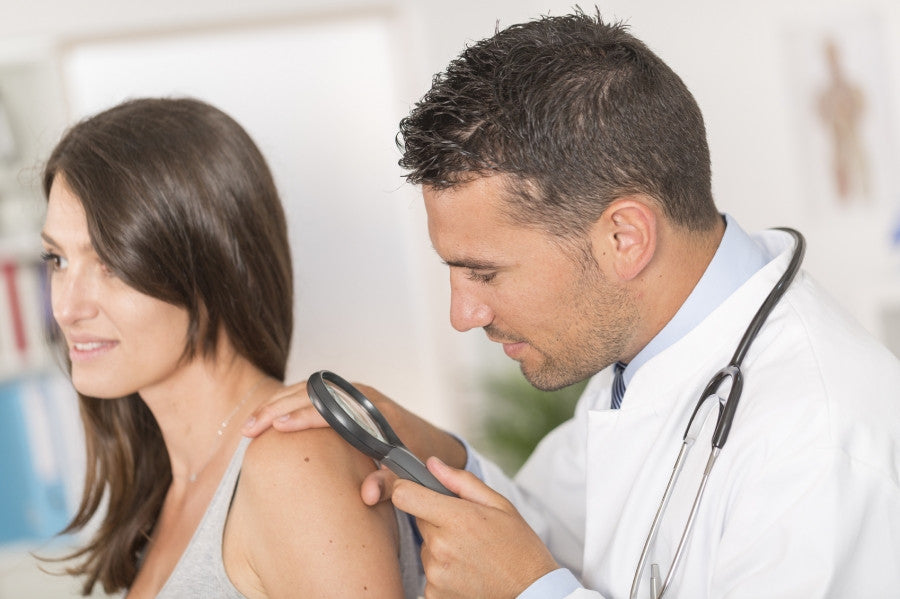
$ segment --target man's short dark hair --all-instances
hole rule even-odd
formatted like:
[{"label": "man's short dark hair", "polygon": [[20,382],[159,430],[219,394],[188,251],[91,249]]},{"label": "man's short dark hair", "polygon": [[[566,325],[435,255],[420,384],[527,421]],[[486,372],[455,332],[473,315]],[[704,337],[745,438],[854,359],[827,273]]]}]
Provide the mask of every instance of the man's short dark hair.
[{"label": "man's short dark hair", "polygon": [[568,16],[546,17],[507,28],[471,46],[434,78],[432,87],[401,122],[398,143],[409,182],[444,189],[487,175],[501,173],[510,181],[508,211],[514,221],[538,226],[563,237],[584,232],[615,198],[639,193],[653,198],[672,222],[694,231],[708,228],[718,216],[712,197],[709,153],[701,111],[681,79],[621,23],[609,24],[580,10]]}]

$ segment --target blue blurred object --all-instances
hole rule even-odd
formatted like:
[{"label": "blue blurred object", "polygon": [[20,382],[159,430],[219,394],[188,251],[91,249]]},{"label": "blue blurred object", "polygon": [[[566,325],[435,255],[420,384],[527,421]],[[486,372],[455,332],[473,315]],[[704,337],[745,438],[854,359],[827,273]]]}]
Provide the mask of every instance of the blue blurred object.
[{"label": "blue blurred object", "polygon": [[900,248],[900,213],[899,211],[895,220],[894,227],[892,234],[892,243],[896,248]]},{"label": "blue blurred object", "polygon": [[19,378],[0,384],[0,544],[15,542],[47,539],[59,533],[67,524],[69,517],[66,499],[60,440],[60,435],[54,433],[54,419],[57,414],[50,413],[51,399],[49,386],[39,379]]}]

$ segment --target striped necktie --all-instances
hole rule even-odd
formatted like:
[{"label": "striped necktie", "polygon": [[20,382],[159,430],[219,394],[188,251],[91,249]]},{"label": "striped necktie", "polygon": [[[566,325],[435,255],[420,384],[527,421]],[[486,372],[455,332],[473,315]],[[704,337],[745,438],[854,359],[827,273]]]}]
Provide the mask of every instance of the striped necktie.
[{"label": "striped necktie", "polygon": [[612,386],[612,391],[611,408],[616,410],[620,408],[625,391],[625,384],[623,376],[625,365],[620,362],[616,362],[614,365],[614,373],[615,373]]}]

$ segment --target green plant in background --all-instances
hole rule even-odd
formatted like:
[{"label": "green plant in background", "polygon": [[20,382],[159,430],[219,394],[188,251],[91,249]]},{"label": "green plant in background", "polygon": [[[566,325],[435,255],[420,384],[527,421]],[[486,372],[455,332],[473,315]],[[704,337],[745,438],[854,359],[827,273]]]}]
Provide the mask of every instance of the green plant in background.
[{"label": "green plant in background", "polygon": [[554,428],[571,417],[576,403],[586,385],[586,381],[552,392],[540,391],[534,387],[517,370],[490,375],[484,380],[485,399],[479,426],[479,437],[472,442],[478,450],[495,461],[509,474],[516,473],[541,439]]}]

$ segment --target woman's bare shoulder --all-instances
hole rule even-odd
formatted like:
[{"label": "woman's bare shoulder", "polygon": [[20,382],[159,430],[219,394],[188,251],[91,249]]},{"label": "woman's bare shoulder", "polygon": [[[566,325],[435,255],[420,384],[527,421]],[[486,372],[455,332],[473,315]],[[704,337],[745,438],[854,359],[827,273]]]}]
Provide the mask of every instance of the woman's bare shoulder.
[{"label": "woman's bare shoulder", "polygon": [[362,454],[343,440],[336,432],[326,428],[289,433],[281,432],[271,429],[252,441],[247,449],[242,470],[242,476],[255,477],[259,476],[288,475],[292,470],[299,469],[306,481],[310,475],[316,477],[325,475],[330,479],[359,480],[376,468],[374,461]]},{"label": "woman's bare shoulder", "polygon": [[[350,446],[331,429],[313,429],[292,434],[271,430],[253,440],[247,448],[226,535],[227,555],[237,546],[247,567],[259,581],[253,584],[266,589],[265,596],[279,596],[279,589],[296,593],[302,587],[306,596],[319,596],[334,585],[349,583],[347,596],[355,596],[349,588],[381,590],[372,597],[395,596],[399,582],[396,522],[390,504],[383,504],[374,508],[364,505],[360,497],[360,483],[375,467],[374,462]],[[335,565],[342,563],[358,564],[350,574]]]}]

